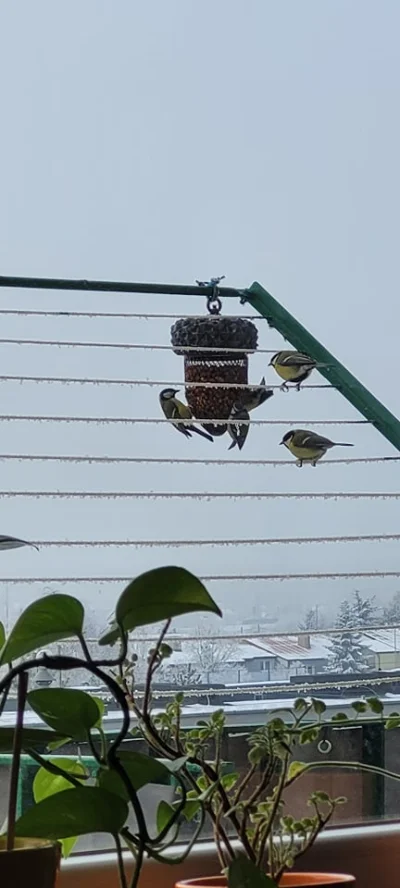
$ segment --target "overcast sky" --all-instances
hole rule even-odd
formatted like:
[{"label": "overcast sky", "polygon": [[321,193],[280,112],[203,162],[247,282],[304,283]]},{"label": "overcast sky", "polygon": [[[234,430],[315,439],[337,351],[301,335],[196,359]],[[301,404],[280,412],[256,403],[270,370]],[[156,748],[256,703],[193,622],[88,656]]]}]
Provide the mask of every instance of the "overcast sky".
[{"label": "overcast sky", "polygon": [[[258,279],[396,414],[398,403],[398,277],[400,124],[398,119],[400,70],[398,47],[399,3],[335,0],[272,3],[267,0],[201,2],[192,0],[51,2],[22,0],[0,6],[1,139],[0,270],[5,274],[191,283],[196,279],[225,273],[227,285],[243,287]],[[398,501],[178,501],[2,499],[1,531],[35,539],[169,539],[281,537],[398,532]],[[2,461],[0,465],[0,490],[309,491],[399,491],[398,464],[304,467],[208,467],[76,464]],[[8,552],[1,555],[3,576],[131,576],[154,565],[175,562],[205,574],[399,570],[398,543],[372,544],[196,549],[74,549]],[[2,453],[227,457],[228,439],[188,441],[166,426],[2,422]],[[166,384],[183,379],[183,360],[166,351],[1,346],[1,374],[159,380]],[[1,414],[159,417],[158,388],[1,383]],[[389,579],[356,582],[214,583],[209,587],[226,612],[225,624],[253,610],[278,615],[281,624],[294,629],[303,610],[317,601],[330,622],[337,602],[356,586],[387,601],[400,583]],[[170,321],[34,317],[1,316],[1,337],[168,344]],[[356,419],[358,414],[333,390],[274,395],[256,418],[321,420],[320,433],[355,443],[354,456],[392,455],[395,451],[377,432],[361,426],[324,427],[323,419]],[[203,299],[0,290],[0,308],[165,312],[178,314],[203,309]],[[254,426],[242,457],[277,460],[287,455],[277,446],[286,426]],[[81,590],[98,612],[107,613],[120,587],[100,585]],[[8,586],[8,614],[43,588]],[[250,360],[250,382],[263,376],[276,383],[264,354]],[[260,322],[260,347],[279,348],[283,340]],[[224,311],[241,310],[229,301]]]}]

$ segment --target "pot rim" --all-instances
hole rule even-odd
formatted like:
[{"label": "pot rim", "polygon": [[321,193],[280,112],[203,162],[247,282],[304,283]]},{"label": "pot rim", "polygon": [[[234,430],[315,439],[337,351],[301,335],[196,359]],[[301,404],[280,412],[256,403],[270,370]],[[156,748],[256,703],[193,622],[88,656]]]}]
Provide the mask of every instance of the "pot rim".
[{"label": "pot rim", "polygon": [[14,842],[14,848],[9,852],[6,846],[8,836],[4,835],[0,837],[0,854],[11,854],[21,852],[19,853],[30,851],[42,851],[57,847],[59,842],[37,837],[15,837]]},{"label": "pot rim", "polygon": [[[325,885],[335,885],[339,883],[351,883],[355,882],[355,877],[351,874],[326,871],[288,871],[283,874],[279,884],[285,886],[285,888],[306,888],[310,885],[320,886]],[[175,888],[203,888],[226,888],[227,883],[226,877],[221,874],[219,875],[201,877],[180,881],[176,883]]]}]

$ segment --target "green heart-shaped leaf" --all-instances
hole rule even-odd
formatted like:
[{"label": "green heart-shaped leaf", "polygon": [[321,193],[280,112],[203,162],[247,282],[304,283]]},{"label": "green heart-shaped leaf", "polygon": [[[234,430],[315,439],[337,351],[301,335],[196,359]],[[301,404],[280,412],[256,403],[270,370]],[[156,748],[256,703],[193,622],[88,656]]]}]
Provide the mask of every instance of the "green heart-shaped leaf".
[{"label": "green heart-shaped leaf", "polygon": [[85,787],[83,788],[73,788],[51,795],[25,811],[17,821],[15,827],[16,836],[28,836],[56,840],[94,833],[108,833],[115,836],[119,833],[128,817],[128,805],[123,799],[98,787]]},{"label": "green heart-shaped leaf", "polygon": [[157,809],[156,820],[157,832],[160,832],[168,825],[175,813],[174,808],[164,800],[161,800],[159,804]]},{"label": "green heart-shaped leaf", "polygon": [[[136,792],[149,783],[165,784],[170,782],[170,770],[158,760],[140,753],[129,751],[119,753],[119,758],[125,770],[133,788]],[[129,796],[125,786],[118,774],[113,769],[100,769],[98,776],[98,785],[103,789],[116,794],[128,801]]]},{"label": "green heart-shaped leaf", "polygon": [[27,700],[32,709],[39,715],[42,720],[61,735],[67,736],[79,741],[85,739],[90,729],[99,722],[100,712],[97,701],[88,694],[83,691],[67,688],[44,688],[31,691],[27,696]]},{"label": "green heart-shaped leaf", "polygon": [[287,782],[291,782],[295,778],[301,774],[307,767],[305,763],[298,761],[292,761],[289,767],[287,775]]},{"label": "green heart-shaped leaf", "polygon": [[[210,612],[221,616],[221,611],[211,597],[202,582],[190,572],[183,568],[173,566],[158,568],[142,574],[131,582],[122,593],[117,603],[116,612],[116,622],[122,626],[126,632],[140,626],[167,620],[177,616],[193,612],[202,611]],[[100,645],[112,644],[119,638],[120,632],[114,623],[111,628],[100,640]]]},{"label": "green heart-shaped leaf", "polygon": [[0,665],[7,664],[33,651],[59,640],[75,636],[80,636],[82,632],[84,613],[83,605],[74,597],[62,594],[55,594],[46,596],[34,602],[25,609],[17,621],[4,646],[0,658]]},{"label": "green heart-shaped leaf", "polygon": [[[35,802],[37,803],[50,796],[67,790],[71,788],[71,784],[66,778],[59,775],[52,774],[43,767],[40,767],[36,774],[33,783],[33,794]],[[80,761],[59,757],[50,761],[78,779],[86,774],[85,768]],[[63,857],[67,858],[70,854],[78,838],[77,835],[66,839],[61,839]]]}]

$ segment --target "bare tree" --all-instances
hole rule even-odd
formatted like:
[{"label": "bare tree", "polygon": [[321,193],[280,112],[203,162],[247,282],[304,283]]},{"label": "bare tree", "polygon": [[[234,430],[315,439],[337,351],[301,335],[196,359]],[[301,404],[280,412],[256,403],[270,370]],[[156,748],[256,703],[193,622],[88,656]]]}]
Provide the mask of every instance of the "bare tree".
[{"label": "bare tree", "polygon": [[319,605],[315,605],[315,606],[307,610],[299,624],[299,630],[306,630],[304,631],[323,629],[325,624],[325,620],[322,614],[321,616]]},{"label": "bare tree", "polygon": [[181,687],[187,687],[201,684],[201,676],[192,663],[191,662],[168,666],[165,674],[170,682]]},{"label": "bare tree", "polygon": [[221,636],[215,638],[215,633],[210,629],[203,628],[198,631],[196,640],[190,642],[190,651],[192,661],[201,674],[205,675],[208,684],[212,676],[221,672],[229,665],[233,667],[237,665],[238,659],[237,652],[237,645],[232,641]]}]

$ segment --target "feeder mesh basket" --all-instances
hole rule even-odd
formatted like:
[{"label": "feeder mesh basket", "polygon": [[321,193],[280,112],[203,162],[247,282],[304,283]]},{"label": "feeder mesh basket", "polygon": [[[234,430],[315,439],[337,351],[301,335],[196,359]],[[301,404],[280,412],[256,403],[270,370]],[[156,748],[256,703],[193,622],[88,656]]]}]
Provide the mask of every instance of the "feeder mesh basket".
[{"label": "feeder mesh basket", "polygon": [[[185,381],[190,383],[199,382],[198,386],[187,386],[186,391],[186,399],[196,419],[210,422],[204,427],[214,435],[223,434],[226,430],[226,425],[213,425],[212,420],[229,418],[233,404],[241,398],[243,391],[239,388],[221,388],[203,387],[201,383],[222,383],[248,385],[248,360],[246,352],[253,352],[257,349],[258,331],[254,324],[246,319],[216,316],[180,319],[171,327],[171,341],[175,354],[184,355]],[[240,354],[235,349],[243,350]]]}]

